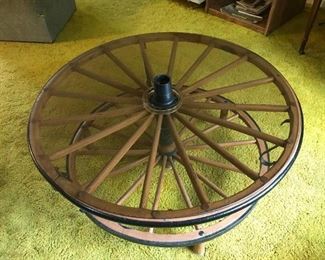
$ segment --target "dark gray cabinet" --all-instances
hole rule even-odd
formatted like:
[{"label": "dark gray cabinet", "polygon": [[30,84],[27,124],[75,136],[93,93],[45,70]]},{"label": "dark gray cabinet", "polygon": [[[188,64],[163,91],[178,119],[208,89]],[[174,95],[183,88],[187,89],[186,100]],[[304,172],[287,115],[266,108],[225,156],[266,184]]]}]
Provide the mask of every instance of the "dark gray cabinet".
[{"label": "dark gray cabinet", "polygon": [[53,42],[73,13],[76,8],[74,0],[0,0],[0,40],[11,41],[49,42]]}]

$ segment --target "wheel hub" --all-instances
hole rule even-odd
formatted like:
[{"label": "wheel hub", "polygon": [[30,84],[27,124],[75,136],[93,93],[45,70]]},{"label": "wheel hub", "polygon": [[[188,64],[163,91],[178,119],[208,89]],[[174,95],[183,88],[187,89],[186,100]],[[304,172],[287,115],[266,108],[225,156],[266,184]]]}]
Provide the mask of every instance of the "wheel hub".
[{"label": "wheel hub", "polygon": [[171,80],[169,76],[164,74],[161,74],[154,77],[153,82],[154,87],[144,92],[143,101],[144,106],[148,111],[152,113],[163,114],[170,114],[176,112],[181,105],[181,96],[179,92],[172,86]]},{"label": "wheel hub", "polygon": [[156,108],[163,110],[166,109],[170,108],[174,106],[178,103],[178,98],[174,93],[172,86],[171,81],[168,75],[161,74],[156,76],[153,81],[154,85],[154,90],[150,96],[149,95],[149,100],[150,104]]}]

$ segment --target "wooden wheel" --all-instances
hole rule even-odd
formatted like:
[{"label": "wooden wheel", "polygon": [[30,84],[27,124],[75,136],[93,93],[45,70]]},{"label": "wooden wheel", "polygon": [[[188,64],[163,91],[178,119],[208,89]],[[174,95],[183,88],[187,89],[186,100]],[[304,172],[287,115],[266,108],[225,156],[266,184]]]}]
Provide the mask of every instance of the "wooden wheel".
[{"label": "wooden wheel", "polygon": [[298,153],[302,138],[302,115],[299,103],[290,86],[275,68],[262,58],[246,49],[225,41],[205,36],[182,33],[154,33],[129,37],[104,44],[81,55],[60,69],[46,84],[35,103],[29,121],[29,144],[34,161],[45,178],[68,199],[94,217],[132,225],[155,227],[174,227],[198,224],[222,218],[252,205],[278,183],[291,166]]},{"label": "wooden wheel", "polygon": [[[207,225],[202,226],[196,225],[185,228],[171,228],[155,230],[152,228],[146,228],[134,226],[127,226],[87,213],[85,214],[96,224],[107,231],[115,235],[133,242],[152,246],[173,247],[190,246],[197,245],[221,235],[237,225],[250,213],[255,203],[243,209],[224,218],[219,219]],[[233,117],[239,118],[249,127],[253,129],[259,130],[259,129],[256,123],[246,112],[238,111],[238,113],[233,115]],[[88,128],[86,121],[85,123],[81,124],[72,140],[72,144],[82,140],[83,137]],[[160,173],[156,194],[154,208],[158,208],[159,199],[165,172]],[[188,206],[191,206],[191,201],[187,199],[189,196],[184,186],[182,179],[178,178],[178,184],[184,199]],[[68,172],[73,172],[76,167],[76,154],[68,155]],[[122,196],[120,202],[124,201],[134,193],[134,189],[136,186],[131,185],[127,192]],[[256,143],[261,155],[267,151],[266,143],[260,140]],[[208,183],[205,178],[205,183],[216,192],[220,192],[218,188],[212,182]],[[260,174],[262,175],[266,172],[267,168],[265,165],[261,165],[260,170]],[[100,106],[92,113],[95,113],[106,109],[105,106]],[[218,98],[224,102],[229,100],[219,97]],[[135,182],[135,185],[141,185],[141,182]],[[266,160],[269,160],[268,154],[266,154]],[[175,174],[176,179],[178,177],[177,172]]]},{"label": "wooden wheel", "polygon": [[96,216],[88,214],[88,217],[99,226],[109,232],[121,238],[134,242],[150,246],[171,247],[180,247],[200,245],[207,241],[217,237],[223,234],[237,225],[250,213],[254,205],[254,204],[248,207],[230,215],[220,220],[213,221],[207,225],[195,225],[194,227],[170,228],[159,229],[159,230],[152,228],[146,228],[135,226],[126,226],[123,224],[118,223]]}]

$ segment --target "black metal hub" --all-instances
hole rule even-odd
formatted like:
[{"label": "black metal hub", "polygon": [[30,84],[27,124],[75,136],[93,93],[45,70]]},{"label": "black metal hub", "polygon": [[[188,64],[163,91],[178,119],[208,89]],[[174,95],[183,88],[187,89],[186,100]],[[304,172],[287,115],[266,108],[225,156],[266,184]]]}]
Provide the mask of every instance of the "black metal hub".
[{"label": "black metal hub", "polygon": [[[147,100],[149,107],[157,113],[171,113],[177,110],[180,104],[180,97],[177,91],[173,89],[170,77],[164,74],[161,74],[154,77],[153,84],[154,88],[150,90],[148,96]],[[176,153],[176,149],[166,118],[164,118],[162,124],[159,145],[159,153],[162,155],[166,155],[171,156]]]},{"label": "black metal hub", "polygon": [[163,110],[169,109],[177,105],[179,99],[172,87],[170,76],[162,74],[154,77],[153,83],[154,87],[153,92],[150,93],[149,100],[150,105],[156,109]]}]

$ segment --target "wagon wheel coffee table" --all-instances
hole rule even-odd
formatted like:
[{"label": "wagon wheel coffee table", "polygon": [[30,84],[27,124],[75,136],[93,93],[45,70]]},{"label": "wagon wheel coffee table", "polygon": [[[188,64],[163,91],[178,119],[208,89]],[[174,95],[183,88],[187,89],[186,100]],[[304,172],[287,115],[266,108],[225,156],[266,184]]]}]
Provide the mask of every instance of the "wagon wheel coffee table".
[{"label": "wagon wheel coffee table", "polygon": [[232,43],[206,36],[184,33],[151,33],[124,38],[101,45],[79,56],[61,68],[47,83],[38,97],[32,110],[29,123],[29,143],[34,162],[42,174],[52,186],[84,212],[98,225],[117,236],[139,243],[158,246],[187,246],[196,245],[196,251],[203,253],[202,243],[224,233],[242,220],[250,211],[256,202],[279,182],[294,162],[302,142],[303,121],[300,105],[292,89],[284,78],[270,63],[248,50]]}]

